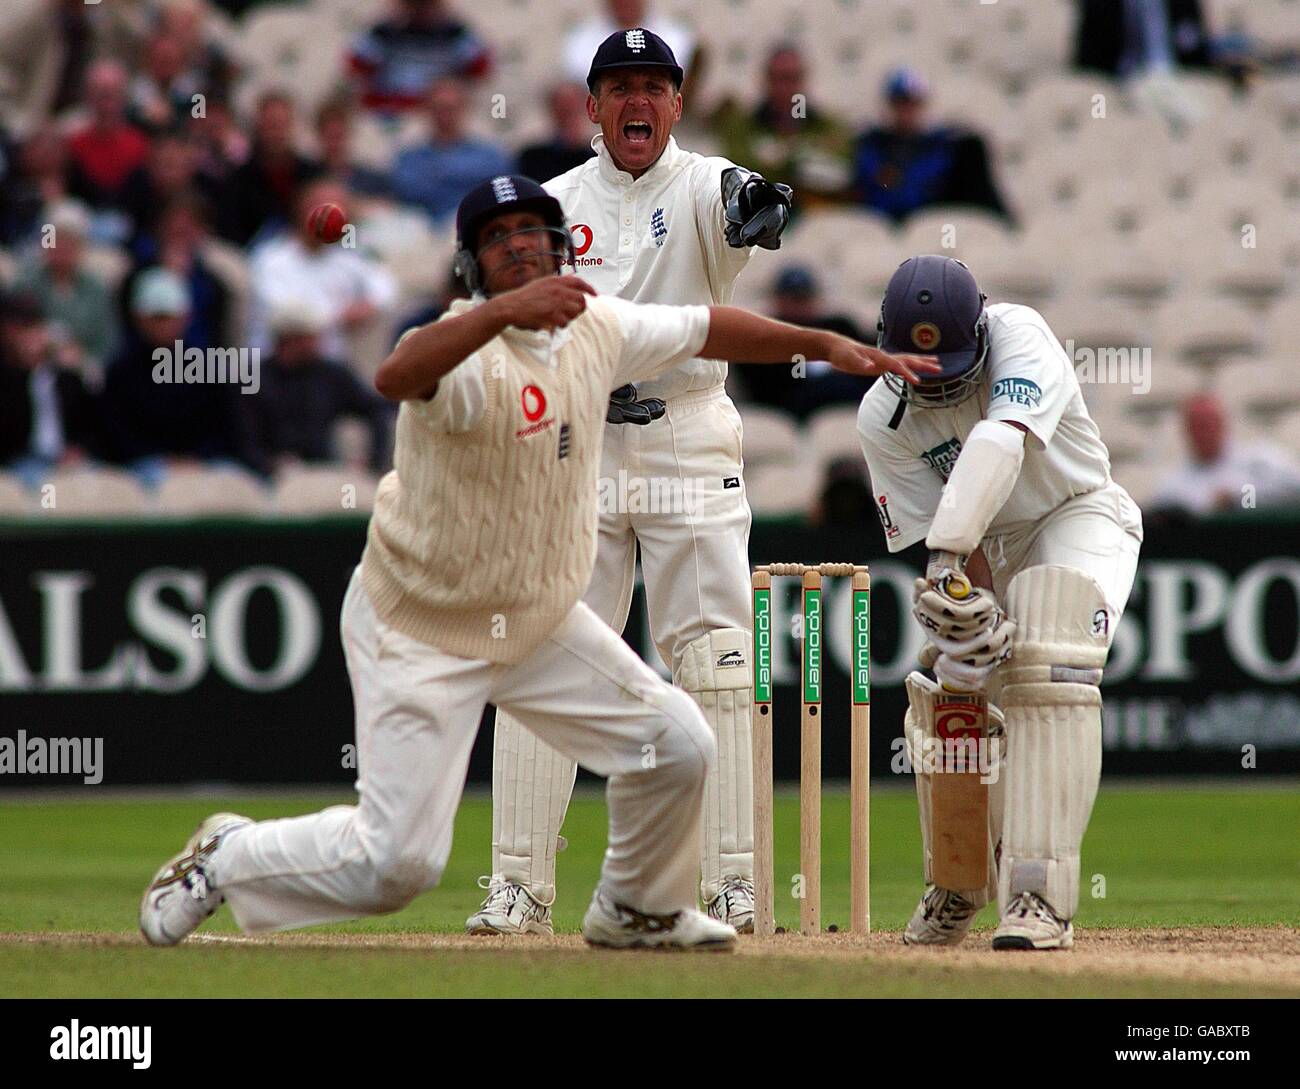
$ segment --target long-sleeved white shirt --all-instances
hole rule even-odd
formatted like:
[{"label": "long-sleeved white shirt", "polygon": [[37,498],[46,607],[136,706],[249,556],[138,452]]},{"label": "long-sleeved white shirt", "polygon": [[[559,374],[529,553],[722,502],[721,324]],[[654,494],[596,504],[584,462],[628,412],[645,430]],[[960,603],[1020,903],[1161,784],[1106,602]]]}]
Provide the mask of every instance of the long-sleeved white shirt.
[{"label": "long-sleeved white shirt", "polygon": [[[732,298],[735,280],[748,261],[754,248],[733,248],[726,243],[720,178],[732,162],[682,150],[671,136],[660,159],[638,179],[617,168],[600,134],[591,141],[597,157],[545,183],[544,188],[559,200],[574,240],[578,273],[601,293],[640,303],[687,305],[727,305]],[[722,386],[727,374],[726,362],[693,358],[663,376],[638,384],[641,396],[668,398],[682,393]]]}]

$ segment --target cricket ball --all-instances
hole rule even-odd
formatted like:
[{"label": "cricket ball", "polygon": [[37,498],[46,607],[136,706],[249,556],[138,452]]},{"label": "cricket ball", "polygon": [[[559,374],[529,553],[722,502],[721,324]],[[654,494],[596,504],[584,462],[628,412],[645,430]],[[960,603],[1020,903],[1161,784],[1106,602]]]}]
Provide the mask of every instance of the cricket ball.
[{"label": "cricket ball", "polygon": [[347,225],[346,215],[342,207],[333,203],[322,203],[311,211],[308,218],[308,229],[315,238],[326,243],[335,243],[340,240]]}]

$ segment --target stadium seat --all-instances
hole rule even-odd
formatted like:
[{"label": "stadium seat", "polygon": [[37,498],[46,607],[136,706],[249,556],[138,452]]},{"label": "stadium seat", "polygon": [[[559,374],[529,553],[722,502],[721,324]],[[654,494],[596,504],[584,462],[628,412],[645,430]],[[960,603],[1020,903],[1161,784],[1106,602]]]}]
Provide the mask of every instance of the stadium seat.
[{"label": "stadium seat", "polygon": [[299,466],[281,473],[274,482],[273,505],[276,513],[294,515],[320,515],[360,511],[368,512],[372,509],[377,482],[370,474],[340,466]]},{"label": "stadium seat", "polygon": [[1300,386],[1295,382],[1295,367],[1280,359],[1264,358],[1260,359],[1240,359],[1227,362],[1216,368],[1212,377],[1212,387],[1228,407],[1238,413],[1243,413],[1258,421],[1275,420],[1290,410],[1300,408]]},{"label": "stadium seat", "polygon": [[1295,457],[1300,458],[1300,409],[1294,409],[1275,420],[1271,429],[1270,434],[1274,441],[1285,447]]},{"label": "stadium seat", "polygon": [[821,409],[810,418],[806,426],[806,442],[801,453],[801,462],[806,465],[812,460],[816,467],[816,473],[819,480],[830,462],[840,457],[862,458],[862,451],[857,429],[858,404],[833,406]]},{"label": "stadium seat", "polygon": [[801,446],[801,432],[790,417],[778,410],[755,404],[741,404],[740,409],[743,427],[743,454],[746,468],[781,463],[790,464],[798,456]]},{"label": "stadium seat", "polygon": [[1178,361],[1203,366],[1212,366],[1234,356],[1255,356],[1264,346],[1259,317],[1246,308],[1214,297],[1196,296],[1176,296],[1158,310],[1156,325],[1158,342],[1174,352]]},{"label": "stadium seat", "polygon": [[178,516],[263,513],[267,506],[267,497],[261,485],[247,473],[234,469],[189,469],[169,472],[158,488],[156,498],[159,511],[164,514]]},{"label": "stadium seat", "polygon": [[745,474],[745,489],[752,511],[756,516],[779,517],[805,516],[816,500],[820,477],[811,465],[766,465]]},{"label": "stadium seat", "polygon": [[34,505],[33,497],[27,492],[18,478],[6,473],[0,473],[0,517],[23,515],[31,513]]},{"label": "stadium seat", "polygon": [[149,496],[134,476],[126,472],[106,467],[87,467],[60,471],[52,476],[48,483],[50,491],[43,484],[39,496],[40,513],[61,517],[93,517],[108,516],[135,517],[150,514],[152,506]]}]

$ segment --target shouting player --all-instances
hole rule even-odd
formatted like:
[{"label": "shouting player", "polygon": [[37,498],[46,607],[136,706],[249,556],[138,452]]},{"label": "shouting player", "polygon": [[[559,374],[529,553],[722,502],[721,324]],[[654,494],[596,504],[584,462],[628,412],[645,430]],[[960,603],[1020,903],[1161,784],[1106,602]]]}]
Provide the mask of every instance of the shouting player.
[{"label": "shouting player", "polygon": [[[865,396],[859,414],[859,433],[888,547],[895,552],[924,539],[931,555],[925,579],[918,579],[913,611],[929,637],[922,664],[932,665],[938,682],[917,671],[908,676],[907,736],[919,794],[927,889],[904,934],[908,944],[960,943],[978,910],[996,894],[1001,916],[992,944],[997,949],[1069,948],[1079,893],[1080,848],[1098,786],[1102,751],[1101,669],[1134,580],[1142,534],[1140,511],[1110,475],[1108,453],[1085,406],[1070,360],[1041,316],[1026,305],[986,304],[967,266],[950,257],[922,256],[909,259],[893,274],[882,305],[878,344],[884,349],[934,352],[943,370],[914,387],[887,377]],[[950,805],[953,768],[922,766],[927,745],[967,734],[986,698],[991,725],[983,739],[1006,750],[997,772],[985,776],[987,796]],[[976,865],[956,866],[953,847],[970,829],[943,825],[987,812],[988,837],[979,834]],[[966,873],[964,887],[944,887],[936,871]]]},{"label": "shouting player", "polygon": [[[710,914],[744,931],[753,928],[753,872],[750,623],[748,544],[751,515],[743,487],[740,417],[725,391],[726,364],[706,351],[653,379],[619,387],[610,401],[603,457],[599,544],[594,573],[584,601],[619,632],[629,617],[639,542],[652,637],[674,680],[697,701],[717,738],[720,758],[706,788],[700,894]],[[671,132],[681,116],[683,71],[667,45],[648,29],[618,31],[600,44],[589,71],[588,115],[601,131],[593,140],[596,157],[545,184],[563,208],[574,235],[578,271],[602,293],[646,304],[725,304],[755,247],[777,248],[789,215],[790,190],[723,160],[681,150]],[[472,933],[550,933],[559,834],[577,773],[573,761],[540,742],[507,713],[498,712],[494,746],[492,871],[487,897],[465,926]],[[633,491],[689,498],[691,502],[639,509]]]},{"label": "shouting player", "polygon": [[557,275],[573,253],[560,204],[527,178],[501,175],[471,190],[458,210],[459,268],[474,298],[455,302],[443,319],[406,333],[375,377],[379,392],[400,404],[393,471],[381,481],[363,555],[343,601],[342,635],[355,706],[359,803],[292,819],[257,822],[226,813],[207,818],[185,848],[160,868],[141,901],[140,927],[153,944],[179,943],[226,900],[246,931],[278,930],[396,910],[438,882],[446,863],[473,740],[486,703],[496,703],[567,756],[608,777],[609,847],[582,931],[589,942],[610,946],[726,947],[736,931],[695,909],[701,799],[717,745],[696,703],[656,676],[580,598],[590,579],[597,540],[597,480],[609,389],[658,374],[696,356],[787,361],[796,353],[815,354],[853,375],[933,369],[933,362],[892,356],[842,337],[772,321],[734,308],[647,306],[599,296],[579,277]]}]

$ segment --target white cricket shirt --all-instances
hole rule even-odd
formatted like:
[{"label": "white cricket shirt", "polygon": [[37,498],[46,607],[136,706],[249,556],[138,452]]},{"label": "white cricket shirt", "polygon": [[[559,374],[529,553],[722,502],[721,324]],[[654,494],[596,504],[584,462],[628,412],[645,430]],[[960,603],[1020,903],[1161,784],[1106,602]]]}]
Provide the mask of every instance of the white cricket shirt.
[{"label": "white cricket shirt", "polygon": [[988,529],[990,535],[1032,526],[1071,497],[1100,489],[1110,482],[1109,455],[1094,421],[1089,417],[1071,361],[1041,315],[1029,306],[1004,303],[988,306],[990,355],[978,392],[963,403],[947,408],[907,406],[895,428],[890,426],[899,408],[899,397],[879,380],[864,397],[858,415],[859,437],[870,474],[875,502],[891,553],[899,551],[926,538],[944,486],[970,432],[981,419],[1020,423],[1027,428],[1023,466],[1008,500]]},{"label": "white cricket shirt", "polygon": [[[544,184],[544,188],[559,200],[573,236],[577,273],[601,293],[641,303],[727,305],[732,297],[735,280],[755,248],[734,249],[726,243],[720,177],[733,164],[729,160],[683,151],[671,136],[660,159],[638,179],[617,168],[599,134],[591,141],[597,156]],[[693,358],[670,372],[638,386],[641,396],[667,398],[686,392],[722,386],[727,374],[726,362]]]},{"label": "white cricket shirt", "polygon": [[[624,338],[623,354],[615,370],[615,386],[636,381],[672,368],[695,356],[708,337],[709,315],[707,306],[636,305],[611,296],[587,299],[588,308],[613,310]],[[417,406],[422,416],[433,426],[451,433],[470,431],[482,418],[486,403],[484,368],[492,363],[483,349],[475,352],[440,380],[434,396],[427,402]],[[552,333],[508,327],[501,335],[516,349],[524,352],[543,365],[553,366],[553,354],[568,338],[567,326]],[[470,301],[458,301],[438,320],[460,314],[483,300],[480,296]]]}]

